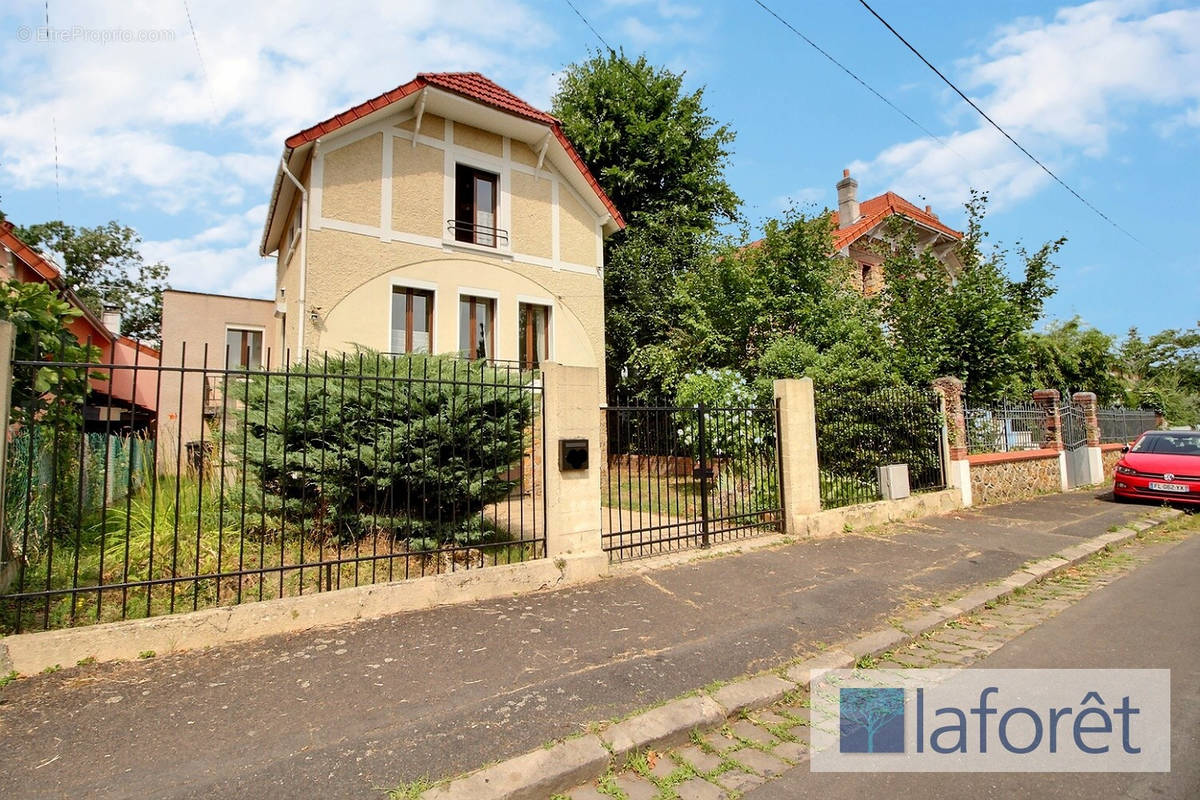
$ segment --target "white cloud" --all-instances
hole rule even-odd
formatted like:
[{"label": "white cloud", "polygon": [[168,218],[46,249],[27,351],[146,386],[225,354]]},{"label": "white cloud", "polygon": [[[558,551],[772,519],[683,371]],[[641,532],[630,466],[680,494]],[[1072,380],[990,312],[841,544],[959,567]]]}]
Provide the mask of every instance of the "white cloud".
[{"label": "white cloud", "polygon": [[815,187],[802,187],[790,193],[773,198],[772,204],[777,211],[783,211],[794,206],[798,208],[809,206],[819,206],[831,196],[831,191]]},{"label": "white cloud", "polygon": [[[285,136],[408,80],[418,71],[481,70],[544,107],[554,87],[539,56],[556,35],[539,14],[523,2],[505,2],[502,14],[486,0],[370,0],[349,10],[337,4],[300,0],[284,3],[250,3],[238,0],[190,4],[200,56],[181,4],[139,0],[116,4],[90,0],[50,6],[50,27],[60,31],[166,31],[159,42],[23,41],[11,34],[0,42],[0,68],[5,76],[5,91],[0,98],[0,181],[18,190],[54,187],[56,167],[63,191],[118,198],[113,217],[148,205],[177,216],[181,231],[192,231],[226,215],[239,219],[267,195]],[[146,244],[146,250],[176,266],[172,278],[188,288],[233,291],[271,285],[246,242],[256,241],[265,213],[262,208],[236,246],[210,240],[224,223],[172,240]],[[44,26],[44,4],[31,0],[0,12],[4,30]]]},{"label": "white cloud", "polygon": [[[982,56],[963,62],[955,78],[989,115],[1060,175],[1081,159],[1094,159],[1107,154],[1110,137],[1121,129],[1131,112],[1147,106],[1179,110],[1181,124],[1188,124],[1200,94],[1200,9],[1168,9],[1148,0],[1101,0],[1058,10],[1051,21],[1027,17],[998,30]],[[981,119],[976,127],[942,136],[947,148],[927,138],[898,143],[852,169],[879,187],[924,196],[936,206],[948,210],[962,203],[971,187],[988,189],[997,208],[1015,203],[1037,192],[1052,179]]]}]

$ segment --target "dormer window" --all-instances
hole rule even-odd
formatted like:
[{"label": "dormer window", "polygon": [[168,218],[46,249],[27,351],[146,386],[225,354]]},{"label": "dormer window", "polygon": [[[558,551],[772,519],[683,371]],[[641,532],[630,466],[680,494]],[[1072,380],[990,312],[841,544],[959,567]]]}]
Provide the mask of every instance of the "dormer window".
[{"label": "dormer window", "polygon": [[497,228],[498,178],[496,174],[460,164],[455,167],[455,218],[448,224],[456,241],[491,247],[508,244],[508,232]]}]

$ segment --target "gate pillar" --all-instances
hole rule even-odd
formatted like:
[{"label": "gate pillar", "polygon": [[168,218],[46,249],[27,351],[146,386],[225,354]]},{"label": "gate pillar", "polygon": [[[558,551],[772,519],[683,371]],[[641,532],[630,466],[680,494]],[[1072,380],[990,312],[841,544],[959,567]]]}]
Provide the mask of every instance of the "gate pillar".
[{"label": "gate pillar", "polygon": [[810,378],[775,380],[774,391],[778,412],[778,443],[782,485],[784,530],[789,533],[797,533],[803,529],[799,518],[821,511],[813,382]]}]

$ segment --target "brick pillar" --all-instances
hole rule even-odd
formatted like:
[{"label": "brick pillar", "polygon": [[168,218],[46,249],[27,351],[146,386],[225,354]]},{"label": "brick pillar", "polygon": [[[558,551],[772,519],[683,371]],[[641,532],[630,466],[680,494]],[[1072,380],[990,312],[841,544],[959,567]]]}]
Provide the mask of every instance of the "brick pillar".
[{"label": "brick pillar", "polygon": [[1060,392],[1052,388],[1033,391],[1032,397],[1034,404],[1042,410],[1044,415],[1042,427],[1042,448],[1054,450],[1058,453],[1060,480],[1060,489],[1065,492],[1069,490],[1070,484],[1068,476],[1067,457],[1062,440],[1061,421],[1059,406]]},{"label": "brick pillar", "polygon": [[964,383],[956,377],[946,376],[933,381],[933,388],[941,398],[943,433],[943,461],[945,465],[947,485],[960,489],[963,506],[971,506],[973,502],[969,463],[967,459],[969,452],[965,418],[964,395]]},{"label": "brick pillar", "polygon": [[821,506],[815,420],[815,405],[813,384],[810,378],[788,380],[776,380],[773,385],[775,398],[778,404],[781,474],[785,531],[797,536],[804,528],[802,517],[820,512]]},{"label": "brick pillar", "polygon": [[1098,417],[1098,404],[1096,395],[1091,392],[1076,392],[1072,397],[1072,402],[1083,411],[1086,435],[1086,464],[1083,478],[1088,485],[1103,483],[1105,479],[1101,447],[1101,434]]},{"label": "brick pillar", "polygon": [[1033,392],[1032,397],[1034,404],[1042,410],[1044,415],[1042,426],[1042,448],[1063,451],[1063,443],[1061,429],[1061,420],[1059,408],[1060,394],[1057,389],[1042,389]]}]

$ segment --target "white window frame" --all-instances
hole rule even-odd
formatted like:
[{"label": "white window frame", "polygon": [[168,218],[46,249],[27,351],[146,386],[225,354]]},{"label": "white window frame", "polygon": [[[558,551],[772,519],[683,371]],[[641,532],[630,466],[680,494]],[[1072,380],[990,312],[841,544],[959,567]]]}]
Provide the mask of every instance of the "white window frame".
[{"label": "white window frame", "polygon": [[432,292],[432,315],[430,337],[431,342],[429,355],[437,354],[439,307],[439,288],[437,283],[415,279],[401,278],[391,278],[388,297],[387,296],[389,325],[386,335],[384,352],[391,352],[391,335],[395,328],[395,321],[392,311],[393,296],[397,288]]},{"label": "white window frame", "polygon": [[[460,354],[465,350],[462,338],[460,313],[462,300],[467,297],[475,297],[492,300],[492,339],[493,347],[499,351],[503,351],[504,346],[500,333],[501,327],[500,323],[502,311],[501,296],[498,291],[478,288],[458,286],[455,307],[455,318],[456,344],[455,353]],[[494,360],[507,360],[498,352],[490,357]]]},{"label": "white window frame", "polygon": [[[251,324],[226,323],[224,330],[224,339],[222,343],[222,353],[225,354],[228,346],[228,335],[230,331],[249,332],[257,332],[261,334],[261,342],[259,353],[260,369],[267,370],[268,366],[266,362],[266,344],[267,340],[265,327]],[[227,358],[223,358],[223,369],[229,369]],[[248,365],[245,369],[249,370]]]}]

